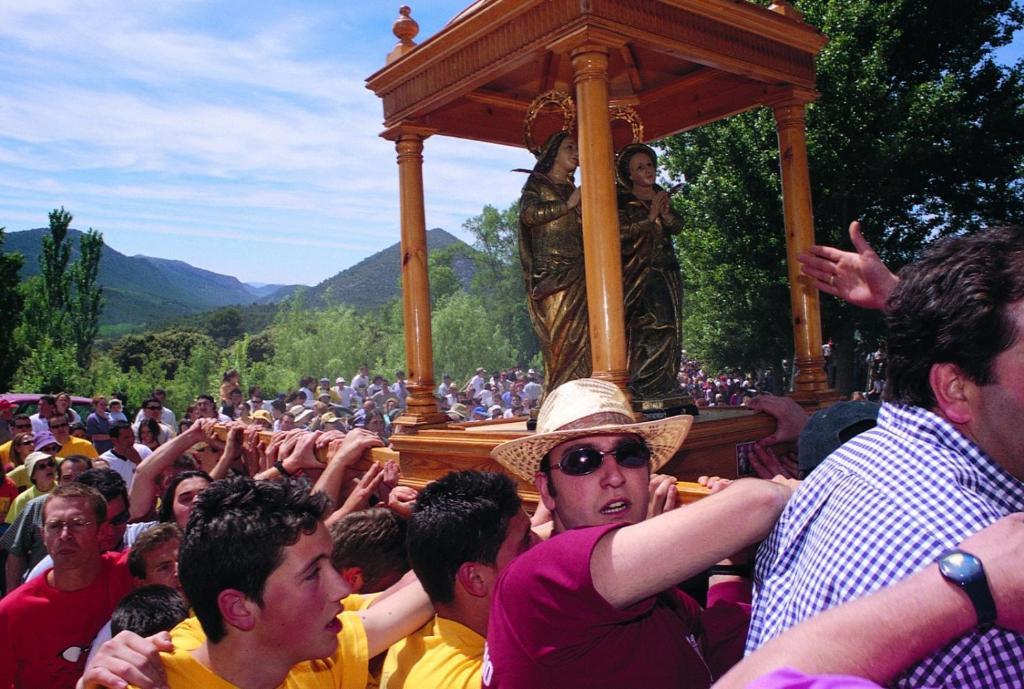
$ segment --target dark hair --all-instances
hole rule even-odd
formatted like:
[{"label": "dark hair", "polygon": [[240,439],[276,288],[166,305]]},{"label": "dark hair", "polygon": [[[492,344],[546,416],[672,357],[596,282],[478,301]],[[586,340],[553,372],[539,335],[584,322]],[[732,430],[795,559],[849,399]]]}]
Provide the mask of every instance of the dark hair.
[{"label": "dark hair", "polygon": [[522,507],[515,485],[508,476],[494,472],[463,471],[449,474],[430,484],[419,494],[408,527],[407,542],[409,561],[430,599],[436,603],[448,603],[453,600],[456,572],[464,562],[494,564],[512,519]]},{"label": "dark hair", "polygon": [[[24,462],[24,457],[21,456],[21,451],[16,449],[23,446],[24,441],[28,440],[29,443],[32,443],[33,435],[32,431],[26,432],[22,431],[14,434],[11,441],[11,445],[9,451],[9,456],[20,461],[22,465]],[[29,454],[34,451],[34,445],[28,444],[29,452],[25,454],[25,458]]]},{"label": "dark hair", "polygon": [[656,169],[658,158],[656,153],[651,147],[644,144],[636,143],[625,146],[619,154],[616,164],[616,170],[619,176],[619,181],[626,186],[631,188],[631,184],[629,172],[629,167],[631,159],[639,154],[647,155]]},{"label": "dark hair", "polygon": [[191,478],[203,478],[212,484],[213,480],[207,472],[196,469],[184,471],[178,474],[168,482],[161,500],[158,512],[157,518],[159,522],[174,522],[174,516],[173,507],[176,490],[180,483]]},{"label": "dark hair", "polygon": [[350,567],[360,567],[364,582],[362,592],[373,592],[380,591],[393,581],[409,570],[408,559],[406,553],[406,523],[390,510],[381,508],[371,508],[346,515],[331,526],[330,530],[332,541],[331,564],[338,571]]},{"label": "dark hair", "polygon": [[1013,321],[1007,314],[1007,307],[1024,298],[1024,227],[1010,226],[986,230],[973,235],[946,239],[930,246],[921,259],[903,269],[898,283],[886,304],[888,375],[884,396],[885,400],[930,409],[937,403],[929,382],[931,367],[937,363],[952,363],[979,386],[994,383],[993,363],[996,357],[1015,343],[1019,335]]},{"label": "dark hair", "polygon": [[108,503],[119,497],[123,498],[126,508],[130,505],[125,482],[121,475],[112,469],[92,468],[80,474],[74,481],[96,489]]},{"label": "dark hair", "polygon": [[130,434],[132,432],[131,424],[121,421],[120,421],[111,426],[108,432],[111,437],[117,440],[126,428]]},{"label": "dark hair", "polygon": [[272,410],[273,409],[283,413],[287,410],[287,406],[284,401],[278,399],[274,399],[271,403]]},{"label": "dark hair", "polygon": [[196,401],[203,400],[210,402],[210,404],[215,405],[215,401],[212,395],[205,393],[201,393],[196,396]]},{"label": "dark hair", "polygon": [[56,396],[48,394],[40,396],[38,403],[45,403],[51,406],[54,406],[56,402]]},{"label": "dark hair", "polygon": [[58,462],[58,472],[65,463],[85,465],[87,471],[88,470],[92,469],[92,460],[87,456],[78,454],[74,454],[61,459]]},{"label": "dark hair", "polygon": [[111,634],[116,635],[122,631],[127,630],[144,637],[163,631],[168,631],[188,617],[188,605],[178,591],[163,585],[149,585],[137,589],[124,596],[114,610],[111,619]]},{"label": "dark hair", "polygon": [[534,172],[547,173],[552,169],[562,142],[571,136],[569,132],[561,130],[549,136],[544,145],[533,168]]},{"label": "dark hair", "polygon": [[139,579],[144,579],[147,575],[144,557],[154,549],[172,540],[182,538],[182,530],[173,522],[171,523],[159,523],[147,529],[136,538],[128,555],[128,567],[131,575]]},{"label": "dark hair", "polygon": [[142,442],[141,437],[141,431],[143,427],[146,427],[152,435],[153,440],[159,444],[159,440],[161,429],[160,424],[154,419],[148,418],[144,418],[140,423],[138,427],[138,432],[137,436],[140,443]]},{"label": "dark hair", "polygon": [[63,485],[59,485],[52,491],[46,495],[42,509],[42,515],[45,520],[46,508],[56,498],[84,498],[89,501],[96,518],[97,526],[105,521],[107,512],[107,501],[104,495],[94,487],[76,481]]},{"label": "dark hair", "polygon": [[222,382],[229,382],[231,378],[236,377],[240,377],[240,372],[236,369],[230,369],[223,374],[222,378]]},{"label": "dark hair", "polygon": [[265,581],[282,562],[285,548],[296,543],[302,535],[314,533],[329,507],[329,498],[321,492],[311,495],[306,480],[291,480],[280,482],[257,481],[243,477],[234,477],[213,483],[197,499],[186,529],[179,556],[179,578],[210,643],[216,643],[225,637],[226,628],[216,600],[225,589],[236,589],[262,607]]},{"label": "dark hair", "polygon": [[154,397],[148,397],[141,403],[144,410],[148,405],[152,404],[156,404],[162,406],[162,402],[158,399]]},{"label": "dark hair", "polygon": [[557,491],[551,476],[550,451],[542,457],[538,470],[545,475],[549,494],[552,498],[557,497]]}]

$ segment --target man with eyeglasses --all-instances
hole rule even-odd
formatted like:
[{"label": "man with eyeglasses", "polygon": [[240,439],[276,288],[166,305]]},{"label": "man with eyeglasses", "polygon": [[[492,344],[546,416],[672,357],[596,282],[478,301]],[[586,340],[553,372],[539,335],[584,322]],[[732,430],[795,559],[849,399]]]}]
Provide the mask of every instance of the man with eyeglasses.
[{"label": "man with eyeglasses", "polygon": [[[35,567],[47,554],[42,536],[42,509],[46,494],[30,501],[21,512],[0,539],[0,549],[6,551],[5,575],[6,591],[11,591],[22,583],[26,572]],[[91,468],[91,460],[84,456],[76,455],[60,460],[57,469],[57,480],[58,486],[69,483]]]},{"label": "man with eyeglasses", "polygon": [[73,455],[82,455],[94,459],[98,458],[98,453],[92,443],[87,440],[70,435],[69,423],[66,415],[55,411],[49,418],[49,430],[61,447],[55,454],[59,459]]},{"label": "man with eyeglasses", "polygon": [[[177,421],[174,412],[169,408],[165,406],[166,396],[166,391],[161,388],[154,388],[150,398],[144,401],[143,405],[139,410],[133,424],[136,428],[143,418],[148,417],[153,418],[172,430],[177,428]],[[160,406],[160,412],[156,417],[146,413],[147,409],[154,402]]]},{"label": "man with eyeglasses", "polygon": [[[107,515],[99,542],[101,552],[119,552],[127,550],[142,533],[156,523],[151,521],[128,524],[130,517],[130,504],[125,482],[117,472],[111,469],[93,468],[78,476],[74,481],[94,488],[102,495],[107,505]],[[52,558],[48,555],[35,565],[25,578],[26,583],[44,574],[53,564]]]},{"label": "man with eyeglasses", "polygon": [[706,687],[741,656],[747,617],[739,607],[727,600],[743,583],[713,581],[707,611],[675,587],[766,536],[792,492],[789,485],[747,478],[695,504],[646,519],[650,497],[650,475],[675,456],[693,421],[685,415],[637,424],[625,395],[613,383],[583,378],[560,386],[547,397],[540,411],[536,433],[497,446],[491,455],[522,480],[535,482],[543,505],[553,514],[555,536],[513,560],[499,580],[491,608],[482,686],[505,689],[542,686],[577,687]]},{"label": "man with eyeglasses", "polygon": [[88,651],[97,632],[110,616],[119,600],[134,587],[124,556],[118,553],[101,553],[103,540],[109,538],[107,504],[100,492],[80,482],[73,482],[57,488],[47,497],[43,507],[43,536],[46,547],[53,559],[53,567],[0,600],[0,687],[23,689],[71,689],[83,671]]}]

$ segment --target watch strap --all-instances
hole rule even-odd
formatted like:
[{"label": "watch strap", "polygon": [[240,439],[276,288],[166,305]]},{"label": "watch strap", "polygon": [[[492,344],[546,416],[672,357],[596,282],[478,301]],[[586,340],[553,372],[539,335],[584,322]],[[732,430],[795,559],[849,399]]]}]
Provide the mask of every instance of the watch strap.
[{"label": "watch strap", "polygon": [[[939,568],[941,573],[946,580],[962,589],[970,600],[975,610],[979,626],[986,629],[994,625],[997,617],[997,610],[981,560],[974,555],[958,549],[952,549],[942,554],[939,559]],[[956,572],[952,571],[948,558],[955,555],[960,555],[974,560],[977,564],[977,569],[973,576],[957,576]]]},{"label": "watch strap", "polygon": [[289,478],[293,478],[294,474],[288,471],[281,460],[276,460],[273,465],[276,470],[284,477]]}]

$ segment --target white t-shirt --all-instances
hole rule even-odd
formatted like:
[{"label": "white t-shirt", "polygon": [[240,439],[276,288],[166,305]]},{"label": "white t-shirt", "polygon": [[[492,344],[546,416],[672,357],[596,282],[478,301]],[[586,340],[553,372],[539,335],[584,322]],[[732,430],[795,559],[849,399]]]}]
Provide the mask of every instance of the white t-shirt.
[{"label": "white t-shirt", "polygon": [[[136,466],[133,462],[122,458],[116,455],[112,449],[102,453],[99,457],[106,460],[110,465],[111,469],[117,472],[124,480],[129,491],[133,482]],[[152,454],[152,450],[148,447],[144,445],[136,443],[134,446],[142,461]]]}]

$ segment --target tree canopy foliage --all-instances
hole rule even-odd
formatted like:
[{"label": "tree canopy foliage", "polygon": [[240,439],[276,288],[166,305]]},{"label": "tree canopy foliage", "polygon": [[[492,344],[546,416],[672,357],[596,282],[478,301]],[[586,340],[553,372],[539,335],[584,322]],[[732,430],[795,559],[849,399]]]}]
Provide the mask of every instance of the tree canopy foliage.
[{"label": "tree canopy foliage", "polygon": [[15,333],[15,349],[21,356],[14,382],[20,388],[33,391],[52,392],[75,388],[86,378],[103,306],[102,288],[96,283],[103,246],[102,234],[91,229],[80,236],[78,260],[70,262],[72,250],[67,234],[73,216],[62,207],[49,213],[49,234],[44,235],[39,259],[40,273],[21,284],[25,316]]},{"label": "tree canopy foliage", "polygon": [[[989,224],[1024,220],[1024,63],[1002,68],[992,60],[992,49],[1007,44],[1024,17],[1020,5],[1010,0],[981,0],[971,3],[900,0],[797,0],[795,6],[830,38],[817,60],[817,83],[821,97],[807,109],[807,136],[818,243],[851,248],[844,230],[852,219],[861,218],[867,238],[894,270],[914,259],[927,242],[948,234],[976,231]],[[684,338],[690,352],[715,367],[775,365],[792,354],[775,126],[771,110],[761,108],[663,141],[668,172],[689,182],[675,205],[687,222],[679,248],[686,287]],[[852,357],[855,330],[868,340],[880,334],[879,316],[852,308],[823,295],[824,338],[834,337],[839,356]],[[849,388],[849,379],[840,379],[839,388]]]}]

